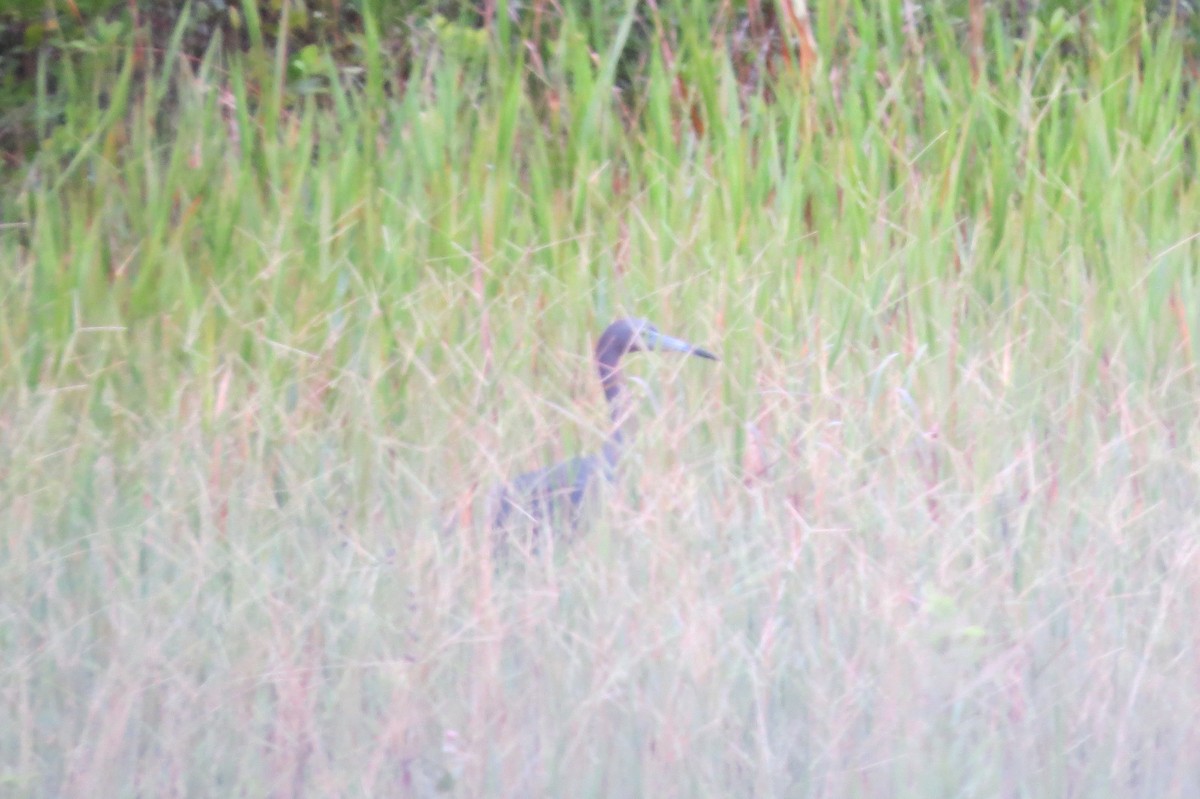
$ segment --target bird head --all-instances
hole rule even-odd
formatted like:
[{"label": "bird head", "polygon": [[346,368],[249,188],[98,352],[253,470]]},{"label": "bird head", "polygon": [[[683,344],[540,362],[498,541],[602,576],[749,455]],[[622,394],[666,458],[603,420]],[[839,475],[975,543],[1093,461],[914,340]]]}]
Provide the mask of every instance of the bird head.
[{"label": "bird head", "polygon": [[644,319],[631,318],[618,320],[610,325],[602,334],[599,349],[611,346],[624,353],[644,351],[651,352],[677,352],[711,360],[719,360],[715,355],[686,341],[662,333],[655,325]]}]

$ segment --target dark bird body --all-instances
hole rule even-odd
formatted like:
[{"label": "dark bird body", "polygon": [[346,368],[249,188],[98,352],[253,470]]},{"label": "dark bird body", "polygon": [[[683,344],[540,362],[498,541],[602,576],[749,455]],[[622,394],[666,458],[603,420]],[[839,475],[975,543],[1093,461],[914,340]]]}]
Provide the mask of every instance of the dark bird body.
[{"label": "dark bird body", "polygon": [[524,524],[535,528],[542,525],[576,527],[589,498],[602,481],[611,481],[626,443],[629,408],[619,361],[627,353],[646,351],[673,351],[711,360],[718,360],[713,354],[679,339],[664,335],[648,321],[637,319],[621,319],[608,326],[598,340],[595,352],[596,368],[609,406],[612,425],[601,452],[574,458],[552,466],[520,475],[500,490],[493,520],[493,529],[506,529]]}]

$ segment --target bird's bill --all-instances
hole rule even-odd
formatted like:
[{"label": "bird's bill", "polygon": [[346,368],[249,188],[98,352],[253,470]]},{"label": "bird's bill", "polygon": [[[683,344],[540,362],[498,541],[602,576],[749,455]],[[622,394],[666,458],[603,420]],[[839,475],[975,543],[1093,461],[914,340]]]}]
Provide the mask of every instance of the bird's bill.
[{"label": "bird's bill", "polygon": [[686,341],[659,333],[655,331],[642,334],[648,350],[678,352],[716,361],[719,360],[715,355],[704,349],[695,346]]}]

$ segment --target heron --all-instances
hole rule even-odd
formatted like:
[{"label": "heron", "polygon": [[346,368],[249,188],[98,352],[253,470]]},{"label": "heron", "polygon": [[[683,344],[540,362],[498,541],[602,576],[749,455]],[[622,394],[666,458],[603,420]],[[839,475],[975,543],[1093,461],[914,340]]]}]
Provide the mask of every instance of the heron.
[{"label": "heron", "polygon": [[637,352],[674,352],[714,361],[720,360],[712,353],[681,339],[663,334],[655,325],[643,319],[626,318],[615,321],[604,330],[595,347],[595,365],[610,412],[611,428],[600,452],[573,458],[549,467],[521,474],[499,489],[492,525],[493,530],[502,531],[522,522],[535,528],[545,524],[566,523],[572,530],[578,526],[585,500],[601,480],[610,482],[615,478],[617,466],[626,445],[628,436],[629,402],[619,364],[624,355]]}]

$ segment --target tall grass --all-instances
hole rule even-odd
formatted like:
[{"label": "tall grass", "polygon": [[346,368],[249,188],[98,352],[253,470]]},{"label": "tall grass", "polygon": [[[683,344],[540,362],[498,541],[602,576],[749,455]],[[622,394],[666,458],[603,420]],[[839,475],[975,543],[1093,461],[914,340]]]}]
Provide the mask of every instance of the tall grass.
[{"label": "tall grass", "polygon": [[[744,53],[715,47],[700,10],[674,8],[673,53],[647,62],[641,87],[619,89],[618,64],[635,9],[613,22],[608,49],[595,49],[570,17],[547,60],[505,44],[479,54],[453,49],[432,31],[411,73],[394,73],[368,20],[361,74],[333,65],[312,95],[286,91],[286,54],[186,60],[175,43],[149,64],[132,50],[81,52],[54,67],[57,93],[42,92],[43,155],[1,199],[0,476],[1,786],[13,795],[816,796],[1194,796],[1198,786],[1197,490],[1196,343],[1197,102],[1176,36],[1147,28],[1134,3],[1107,3],[1062,29],[1014,36],[989,15],[985,67],[974,76],[960,29],[934,6],[917,30],[863,2],[828,4],[814,29],[818,69],[778,59],[748,78]],[[722,364],[637,358],[641,433],[605,508],[586,533],[521,564],[492,564],[483,497],[504,476],[599,444],[606,416],[586,352],[601,326],[619,314],[639,314],[721,353]]]}]

